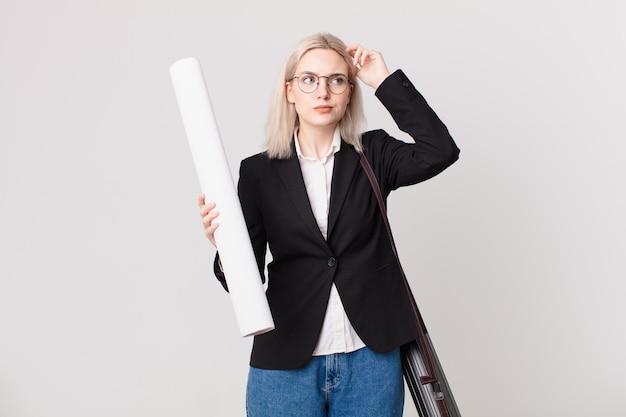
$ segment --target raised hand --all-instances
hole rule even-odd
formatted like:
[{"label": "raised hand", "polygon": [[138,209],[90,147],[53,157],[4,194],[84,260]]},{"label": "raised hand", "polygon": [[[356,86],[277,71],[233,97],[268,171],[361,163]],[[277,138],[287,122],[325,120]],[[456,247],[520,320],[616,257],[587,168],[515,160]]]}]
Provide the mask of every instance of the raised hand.
[{"label": "raised hand", "polygon": [[353,63],[357,70],[357,77],[365,84],[375,89],[388,77],[390,73],[381,53],[376,51],[372,51],[365,48],[358,44],[354,44],[347,47],[346,50],[353,59]]}]

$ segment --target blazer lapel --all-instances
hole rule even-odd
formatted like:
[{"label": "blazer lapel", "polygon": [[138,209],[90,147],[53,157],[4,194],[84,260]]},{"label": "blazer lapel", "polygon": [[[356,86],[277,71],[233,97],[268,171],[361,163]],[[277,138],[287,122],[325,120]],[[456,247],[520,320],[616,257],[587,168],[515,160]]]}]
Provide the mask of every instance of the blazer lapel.
[{"label": "blazer lapel", "polygon": [[328,224],[328,236],[330,236],[334,227],[338,220],[340,213],[345,201],[347,194],[356,172],[358,171],[360,158],[357,152],[350,146],[346,143],[342,141],[341,147],[340,151],[335,154],[335,164],[333,170],[333,175],[331,187],[331,197]]},{"label": "blazer lapel", "polygon": [[299,162],[297,156],[283,160],[275,160],[277,170],[286,192],[293,204],[304,225],[310,230],[313,236],[317,236],[322,243],[327,247],[327,243],[320,231],[314,216],[305,186]]}]

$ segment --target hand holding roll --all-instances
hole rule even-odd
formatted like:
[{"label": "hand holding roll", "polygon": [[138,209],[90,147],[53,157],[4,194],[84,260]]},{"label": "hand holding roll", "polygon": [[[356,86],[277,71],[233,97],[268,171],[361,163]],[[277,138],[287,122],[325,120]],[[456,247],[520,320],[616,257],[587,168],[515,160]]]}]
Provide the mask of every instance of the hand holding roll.
[{"label": "hand holding roll", "polygon": [[214,234],[216,230],[219,226],[219,222],[214,222],[219,215],[219,212],[216,208],[216,203],[212,202],[205,203],[205,194],[200,194],[198,201],[198,205],[200,208],[200,213],[202,220],[205,235],[213,245],[213,246],[217,248],[216,240],[215,239]]}]

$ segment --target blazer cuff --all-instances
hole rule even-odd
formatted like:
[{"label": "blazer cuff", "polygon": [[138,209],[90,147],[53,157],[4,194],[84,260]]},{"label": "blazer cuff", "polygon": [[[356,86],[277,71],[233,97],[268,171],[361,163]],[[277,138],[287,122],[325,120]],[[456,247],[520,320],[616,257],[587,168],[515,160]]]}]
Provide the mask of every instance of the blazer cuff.
[{"label": "blazer cuff", "polygon": [[222,267],[221,262],[219,255],[219,251],[215,256],[213,268],[214,266],[214,273],[217,279],[220,283],[226,292],[229,292],[228,286],[227,284],[225,275]]},{"label": "blazer cuff", "polygon": [[398,69],[387,77],[379,86],[374,93],[383,103],[391,99],[392,100],[398,95],[398,91],[403,90],[408,93],[410,98],[412,98],[419,95],[419,93],[411,81],[401,69]]}]

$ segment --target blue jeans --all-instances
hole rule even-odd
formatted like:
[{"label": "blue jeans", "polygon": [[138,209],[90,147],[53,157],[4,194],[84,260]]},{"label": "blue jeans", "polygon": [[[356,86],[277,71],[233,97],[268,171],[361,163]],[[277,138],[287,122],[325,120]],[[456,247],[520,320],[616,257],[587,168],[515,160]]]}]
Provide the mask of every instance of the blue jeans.
[{"label": "blue jeans", "polygon": [[404,403],[404,389],[399,348],[384,354],[375,353],[366,347],[352,353],[313,357],[305,367],[292,370],[267,370],[250,367],[247,388],[246,408],[248,417],[383,417],[402,416]]}]

